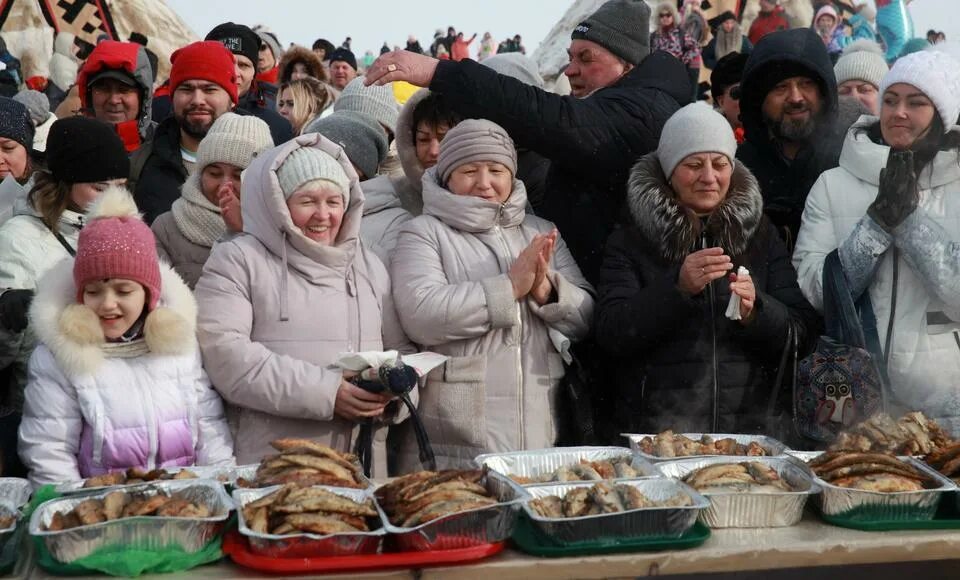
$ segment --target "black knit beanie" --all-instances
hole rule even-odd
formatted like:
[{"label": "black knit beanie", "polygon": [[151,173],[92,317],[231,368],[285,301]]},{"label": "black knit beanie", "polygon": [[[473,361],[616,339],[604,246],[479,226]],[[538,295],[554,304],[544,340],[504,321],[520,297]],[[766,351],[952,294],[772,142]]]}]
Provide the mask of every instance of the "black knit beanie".
[{"label": "black knit beanie", "polygon": [[649,54],[650,41],[649,30],[650,8],[644,0],[610,0],[601,6],[585,20],[576,26],[571,36],[572,39],[583,39],[595,42],[636,67]]},{"label": "black knit beanie", "polygon": [[111,125],[91,118],[75,116],[57,120],[51,127],[47,138],[46,153],[48,167],[55,180],[70,183],[92,183],[128,177],[130,172],[129,160],[123,143]]},{"label": "black knit beanie", "polygon": [[204,39],[221,42],[228,50],[237,55],[245,56],[256,66],[258,61],[261,39],[252,29],[244,25],[227,22],[214,27]]},{"label": "black knit beanie", "polygon": [[32,146],[35,130],[26,106],[19,102],[7,97],[0,97],[0,137],[16,141],[30,151]]}]

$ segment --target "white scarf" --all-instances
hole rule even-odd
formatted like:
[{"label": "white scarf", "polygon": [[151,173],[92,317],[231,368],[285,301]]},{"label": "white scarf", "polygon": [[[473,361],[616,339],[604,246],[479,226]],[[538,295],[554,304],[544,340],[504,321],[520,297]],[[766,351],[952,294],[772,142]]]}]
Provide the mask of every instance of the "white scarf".
[{"label": "white scarf", "polygon": [[181,197],[174,201],[172,208],[172,213],[176,224],[181,233],[192,243],[209,248],[226,233],[227,229],[218,206],[211,203],[202,193],[197,182],[199,178],[195,175],[190,176],[181,188]]}]

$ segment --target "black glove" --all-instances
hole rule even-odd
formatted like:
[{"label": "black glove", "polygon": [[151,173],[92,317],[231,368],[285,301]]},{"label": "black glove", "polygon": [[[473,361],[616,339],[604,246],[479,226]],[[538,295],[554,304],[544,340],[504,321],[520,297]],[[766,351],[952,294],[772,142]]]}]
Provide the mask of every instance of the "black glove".
[{"label": "black glove", "polygon": [[22,332],[28,325],[28,311],[34,295],[34,290],[16,289],[11,289],[3,292],[0,296],[0,323],[6,329],[11,332],[16,333]]},{"label": "black glove", "polygon": [[919,193],[912,151],[891,151],[886,166],[880,173],[878,195],[868,209],[868,215],[882,227],[889,231],[897,227],[910,215],[915,211],[919,202]]}]

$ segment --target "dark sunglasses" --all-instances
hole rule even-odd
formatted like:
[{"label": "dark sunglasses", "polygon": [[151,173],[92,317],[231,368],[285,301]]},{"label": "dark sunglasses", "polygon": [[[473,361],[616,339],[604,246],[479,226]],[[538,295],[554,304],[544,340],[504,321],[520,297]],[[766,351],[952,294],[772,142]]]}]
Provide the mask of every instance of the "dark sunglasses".
[{"label": "dark sunglasses", "polygon": [[742,91],[740,85],[735,85],[729,89],[728,94],[731,99],[738,101],[740,100]]},{"label": "dark sunglasses", "polygon": [[664,18],[668,18],[672,17],[672,14],[666,13],[658,15],[660,16],[658,17],[662,19]]}]

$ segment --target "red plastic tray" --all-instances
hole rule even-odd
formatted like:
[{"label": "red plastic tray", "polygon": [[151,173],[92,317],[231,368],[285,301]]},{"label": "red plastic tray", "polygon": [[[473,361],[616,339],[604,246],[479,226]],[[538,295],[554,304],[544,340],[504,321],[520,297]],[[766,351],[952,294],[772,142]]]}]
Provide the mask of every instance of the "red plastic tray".
[{"label": "red plastic tray", "polygon": [[434,551],[385,553],[372,555],[342,556],[309,558],[275,558],[256,555],[249,551],[247,542],[238,531],[234,530],[225,535],[223,543],[223,551],[238,565],[263,572],[280,574],[287,573],[308,573],[312,572],[331,573],[392,568],[413,568],[449,564],[469,563],[497,554],[504,549],[505,543],[501,542],[461,549]]}]

